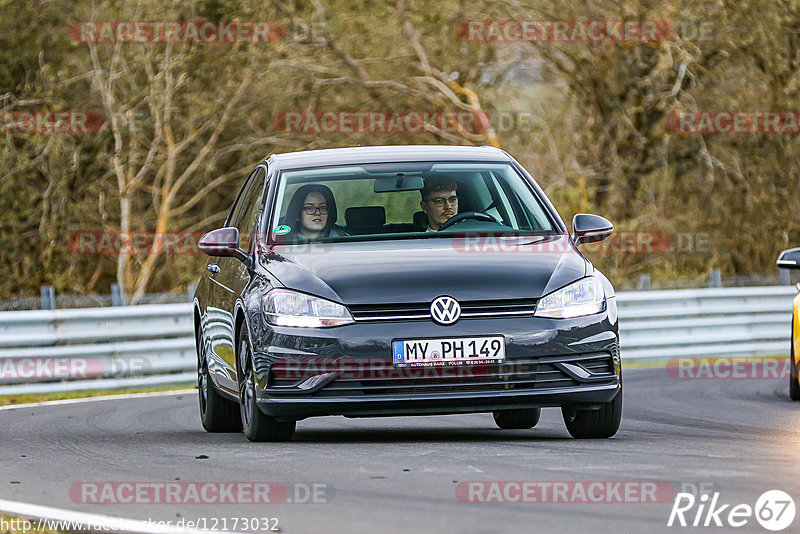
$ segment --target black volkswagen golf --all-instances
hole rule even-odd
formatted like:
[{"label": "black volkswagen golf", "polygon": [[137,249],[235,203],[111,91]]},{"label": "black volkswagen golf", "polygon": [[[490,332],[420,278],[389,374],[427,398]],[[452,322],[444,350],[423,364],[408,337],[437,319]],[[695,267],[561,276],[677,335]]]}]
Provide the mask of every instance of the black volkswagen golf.
[{"label": "black volkswagen golf", "polygon": [[194,301],[201,419],[207,432],[243,432],[252,441],[290,440],[300,419],[326,415],[359,417],[490,412],[501,429],[528,429],[537,425],[541,407],[561,407],[568,433],[577,438],[608,438],[618,431],[622,410],[622,383],[617,312],[612,284],[578,251],[579,244],[606,239],[614,229],[609,221],[596,215],[578,214],[573,219],[572,236],[536,181],[507,152],[491,147],[391,146],[349,148],[278,154],[258,164],[246,180],[223,227],[204,235],[198,246],[211,257],[200,280]]}]

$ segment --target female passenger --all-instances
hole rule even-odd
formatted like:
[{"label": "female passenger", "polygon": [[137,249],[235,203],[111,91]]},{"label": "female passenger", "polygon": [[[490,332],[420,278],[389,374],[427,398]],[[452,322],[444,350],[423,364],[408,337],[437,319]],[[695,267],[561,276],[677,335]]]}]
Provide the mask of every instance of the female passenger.
[{"label": "female passenger", "polygon": [[320,184],[307,184],[302,186],[295,192],[290,201],[282,224],[290,226],[291,230],[286,236],[291,240],[306,241],[323,237],[336,237],[349,235],[339,226],[335,224],[337,217],[336,203],[332,192],[328,187]]}]

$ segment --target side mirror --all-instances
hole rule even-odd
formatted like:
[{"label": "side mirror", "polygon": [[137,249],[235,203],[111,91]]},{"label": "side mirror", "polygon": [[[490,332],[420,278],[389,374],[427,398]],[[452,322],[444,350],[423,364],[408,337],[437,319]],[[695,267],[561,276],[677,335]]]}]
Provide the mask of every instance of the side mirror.
[{"label": "side mirror", "polygon": [[233,227],[225,227],[210,232],[202,236],[198,243],[198,247],[205,253],[210,256],[221,257],[233,257],[245,262],[248,257],[247,253],[239,247],[239,233],[237,228]]},{"label": "side mirror", "polygon": [[796,248],[785,250],[780,253],[776,263],[778,267],[782,268],[791,269],[800,269],[800,248]]},{"label": "side mirror", "polygon": [[613,224],[603,217],[597,215],[580,213],[574,216],[572,225],[573,227],[573,235],[572,239],[576,246],[581,244],[602,241],[611,235],[613,231]]}]

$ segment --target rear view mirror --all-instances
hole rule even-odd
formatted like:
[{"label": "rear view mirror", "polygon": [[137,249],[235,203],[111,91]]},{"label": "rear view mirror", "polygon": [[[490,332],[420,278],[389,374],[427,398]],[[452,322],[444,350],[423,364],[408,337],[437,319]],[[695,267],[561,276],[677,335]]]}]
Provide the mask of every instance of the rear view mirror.
[{"label": "rear view mirror", "polygon": [[791,269],[800,269],[800,248],[791,249],[785,250],[781,252],[776,263],[778,267],[782,268]]},{"label": "rear view mirror", "polygon": [[245,261],[248,257],[246,252],[239,247],[239,233],[237,228],[233,227],[225,227],[210,232],[201,237],[198,243],[198,247],[205,253],[210,256],[221,257],[234,257],[240,260]]},{"label": "rear view mirror", "polygon": [[377,178],[374,183],[374,192],[379,193],[408,191],[421,190],[424,186],[424,182],[422,176],[416,175],[409,176],[398,172],[396,176]]},{"label": "rear view mirror", "polygon": [[613,231],[613,224],[605,218],[598,215],[588,214],[576,214],[573,219],[573,242],[577,245],[594,242],[601,241],[610,236]]}]

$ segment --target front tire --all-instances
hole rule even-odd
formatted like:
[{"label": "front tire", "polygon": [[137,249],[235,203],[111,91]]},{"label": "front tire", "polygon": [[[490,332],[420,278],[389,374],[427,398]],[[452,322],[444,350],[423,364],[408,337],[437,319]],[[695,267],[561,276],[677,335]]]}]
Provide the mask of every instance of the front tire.
[{"label": "front tire", "polygon": [[263,413],[257,405],[256,398],[255,379],[252,362],[252,354],[246,327],[243,322],[240,330],[239,341],[238,367],[240,399],[240,407],[241,423],[246,438],[253,442],[281,442],[290,441],[295,431],[296,421],[280,422],[274,418]]},{"label": "front tire", "polygon": [[202,426],[209,433],[233,433],[242,431],[241,421],[238,411],[238,405],[220,395],[211,381],[206,354],[201,332],[198,330],[196,338],[198,361],[198,393]]},{"label": "front tire", "polygon": [[616,434],[620,426],[622,413],[622,391],[621,388],[616,397],[610,402],[603,405],[600,409],[592,410],[582,410],[569,407],[562,407],[562,413],[566,427],[572,437],[582,439],[599,439],[610,438]]},{"label": "front tire", "polygon": [[541,408],[531,408],[529,409],[521,409],[501,410],[493,412],[493,417],[496,424],[500,429],[530,429],[536,426],[540,418]]}]

